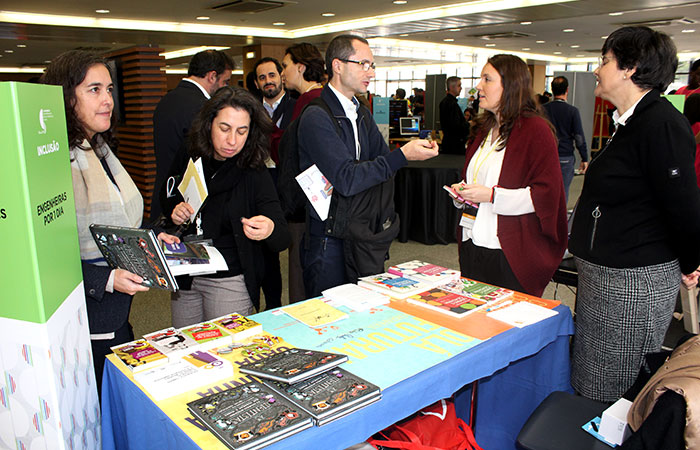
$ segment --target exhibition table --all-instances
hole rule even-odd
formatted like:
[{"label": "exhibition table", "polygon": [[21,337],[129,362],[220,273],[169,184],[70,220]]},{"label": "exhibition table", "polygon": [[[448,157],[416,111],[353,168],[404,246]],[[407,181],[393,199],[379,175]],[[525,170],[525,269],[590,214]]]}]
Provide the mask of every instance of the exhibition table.
[{"label": "exhibition table", "polygon": [[400,230],[398,238],[401,243],[411,240],[427,244],[446,244],[455,242],[457,227],[461,211],[454,207],[451,199],[442,186],[449,185],[459,182],[465,159],[464,156],[441,154],[436,157],[425,161],[412,161],[396,173],[395,180],[395,208],[401,219]]},{"label": "exhibition table", "polygon": [[[554,309],[560,314],[522,329],[512,328],[484,341],[457,334],[451,330],[413,318],[430,335],[431,341],[422,338],[420,347],[432,346],[433,353],[440,356],[443,360],[405,378],[390,379],[398,366],[388,357],[381,356],[381,348],[362,337],[355,338],[355,343],[362,341],[362,353],[343,340],[363,331],[354,321],[340,321],[333,324],[335,338],[326,339],[320,329],[309,329],[319,343],[335,339],[341,345],[354,351],[354,359],[370,361],[379,380],[364,372],[360,375],[383,387],[383,396],[381,400],[334,422],[306,430],[266,447],[270,449],[342,449],[366,439],[374,433],[442,398],[455,394],[458,414],[468,409],[468,392],[459,391],[474,380],[479,380],[476,439],[484,449],[514,449],[517,434],[529,415],[550,392],[557,390],[570,391],[569,376],[569,337],[574,331],[569,307],[561,305]],[[169,405],[164,401],[156,403],[111,359],[107,359],[102,388],[102,428],[104,449],[170,449],[227,448],[208,433],[193,426],[187,427],[189,435],[165,412],[174,408],[183,410],[182,415],[186,415],[183,404]],[[302,347],[298,333],[292,333],[289,325],[277,310],[251,316],[263,325],[266,332],[280,336],[291,345]],[[415,355],[428,354],[415,346]],[[434,343],[448,342],[439,349]],[[387,314],[405,314],[387,310]],[[306,345],[306,349],[320,346]]]}]

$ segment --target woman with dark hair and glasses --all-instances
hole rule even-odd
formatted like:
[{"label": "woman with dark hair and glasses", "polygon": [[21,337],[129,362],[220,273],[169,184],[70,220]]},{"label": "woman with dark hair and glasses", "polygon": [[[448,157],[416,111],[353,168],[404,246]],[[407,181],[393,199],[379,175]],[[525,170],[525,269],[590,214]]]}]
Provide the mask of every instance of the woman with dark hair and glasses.
[{"label": "woman with dark hair and glasses", "polygon": [[[75,206],[88,320],[91,336],[91,344],[98,391],[100,387],[105,356],[112,352],[109,347],[133,340],[133,332],[128,320],[133,294],[148,290],[140,276],[121,269],[109,269],[88,228],[91,223],[140,228],[143,215],[143,201],[140,193],[127,172],[112,151],[117,146],[112,134],[113,120],[112,77],[104,59],[92,53],[75,50],[66,52],[53,59],[40,79],[41,84],[62,86],[63,90]],[[178,240],[161,232],[158,237],[171,243]]]},{"label": "woman with dark hair and glasses", "polygon": [[462,276],[534,295],[540,296],[560,263],[566,246],[567,235],[566,208],[556,141],[552,126],[543,116],[536,102],[531,86],[531,77],[526,64],[517,56],[502,54],[491,57],[482,70],[478,89],[480,107],[486,111],[476,118],[467,145],[465,166],[462,173],[463,181],[452,186],[467,202],[455,202],[464,210],[460,224],[460,238],[459,257]]},{"label": "woman with dark hair and glasses", "polygon": [[[178,280],[181,290],[172,296],[172,326],[180,327],[207,320],[229,313],[251,314],[259,305],[259,284],[264,274],[263,246],[276,253],[283,250],[289,245],[289,235],[272,180],[264,165],[268,154],[268,137],[273,125],[259,101],[249,92],[239,88],[225,87],[220,89],[205,104],[193,122],[188,139],[187,155],[180,155],[171,169],[171,175],[181,177],[185,172],[188,160],[201,158],[208,195],[196,218],[184,233],[212,240],[213,246],[221,252],[228,266],[228,271]],[[164,211],[176,226],[184,224],[194,212],[192,206],[185,202],[176,189],[172,197],[164,199]]]},{"label": "woman with dark hair and glasses", "polygon": [[673,80],[678,63],[675,46],[669,36],[646,27],[623,27],[610,34],[603,45],[601,65],[594,71],[598,82],[594,94],[609,101],[617,108],[613,115],[616,129],[612,137],[589,166],[574,217],[569,246],[578,267],[578,282],[572,374],[572,386],[584,396],[602,401],[616,401],[635,381],[646,353],[659,351],[671,319],[683,274],[692,274],[700,262],[700,191],[696,183],[694,164],[695,141],[688,121],[661,94]]}]

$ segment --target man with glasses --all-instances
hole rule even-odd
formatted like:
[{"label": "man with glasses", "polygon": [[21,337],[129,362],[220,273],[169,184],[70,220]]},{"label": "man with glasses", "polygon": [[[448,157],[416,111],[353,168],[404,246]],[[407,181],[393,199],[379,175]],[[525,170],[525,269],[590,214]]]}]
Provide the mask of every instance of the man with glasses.
[{"label": "man with glasses", "polygon": [[[341,35],[331,41],[326,51],[326,69],[329,81],[319,97],[327,104],[333,118],[317,104],[310,106],[301,117],[298,132],[300,170],[304,170],[315,164],[328,181],[333,185],[334,192],[346,197],[354,196],[386,181],[399,169],[407,164],[407,160],[425,160],[437,155],[437,144],[426,140],[414,140],[391,153],[368,109],[360,106],[354,96],[367,92],[370,81],[375,75],[375,67],[373,55],[367,41],[359,36]],[[309,206],[310,223],[306,244],[302,246],[302,262],[307,298],[320,295],[321,291],[348,282],[344,264],[343,240],[326,234],[326,225],[313,208]]]}]

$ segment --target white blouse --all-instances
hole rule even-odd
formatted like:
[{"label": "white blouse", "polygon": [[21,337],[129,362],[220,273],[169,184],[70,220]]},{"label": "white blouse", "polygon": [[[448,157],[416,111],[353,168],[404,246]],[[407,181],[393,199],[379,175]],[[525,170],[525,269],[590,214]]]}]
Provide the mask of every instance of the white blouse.
[{"label": "white blouse", "polygon": [[[524,188],[508,189],[497,187],[495,193],[494,203],[484,202],[480,204],[472,229],[462,227],[462,241],[472,239],[474,244],[478,246],[493,249],[502,249],[497,235],[498,215],[507,215],[511,216],[534,213],[535,211],[529,186]],[[471,159],[467,168],[465,184],[478,184],[491,188],[497,185],[499,180],[503,161],[506,149],[496,151],[499,142],[493,142],[491,130]]]}]

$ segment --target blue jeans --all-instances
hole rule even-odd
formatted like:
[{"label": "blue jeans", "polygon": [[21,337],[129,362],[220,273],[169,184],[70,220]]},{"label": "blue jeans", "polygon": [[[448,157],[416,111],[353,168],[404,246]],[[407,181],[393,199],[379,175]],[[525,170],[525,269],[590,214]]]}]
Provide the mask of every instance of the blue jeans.
[{"label": "blue jeans", "polygon": [[574,176],[575,156],[573,155],[568,157],[564,157],[560,156],[559,159],[566,199],[568,205],[569,188]]},{"label": "blue jeans", "polygon": [[[320,296],[322,291],[348,282],[345,267],[344,259],[343,240],[337,238],[325,236],[317,236],[312,234],[304,236],[300,250],[306,298]],[[305,243],[308,238],[308,249]]]}]

